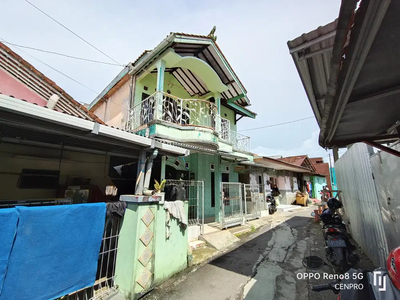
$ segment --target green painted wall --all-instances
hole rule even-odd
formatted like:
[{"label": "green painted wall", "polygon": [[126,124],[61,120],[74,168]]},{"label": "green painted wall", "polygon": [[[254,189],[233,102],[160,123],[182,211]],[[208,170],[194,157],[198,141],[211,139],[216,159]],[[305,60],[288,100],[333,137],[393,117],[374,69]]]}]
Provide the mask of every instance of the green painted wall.
[{"label": "green painted wall", "polygon": [[230,122],[230,127],[232,131],[237,131],[237,126],[235,123],[235,112],[231,109],[225,106],[221,105],[221,117],[229,120]]},{"label": "green painted wall", "polygon": [[[162,124],[153,125],[150,131],[150,135],[156,134],[160,137],[168,137],[172,136],[174,137],[178,137],[181,142],[205,143],[214,145],[218,145],[218,139],[211,130],[194,130],[180,129],[175,127],[169,126]],[[195,129],[194,127],[191,129]]]},{"label": "green painted wall", "polygon": [[[142,92],[150,95],[156,92],[157,74],[149,74],[139,81],[136,82],[135,95],[135,105],[139,104],[142,100]],[[172,95],[182,99],[198,99],[198,96],[192,97],[186,91],[175,78],[172,74],[168,73],[164,73],[164,92],[170,91]],[[145,85],[149,89],[144,90]]]},{"label": "green painted wall", "polygon": [[[145,267],[140,263],[138,259],[142,254],[146,247],[140,240],[140,238],[146,230],[146,226],[141,219],[147,210],[150,209],[155,216],[157,204],[148,204],[128,203],[122,224],[120,233],[117,256],[116,263],[116,283],[121,291],[127,299],[134,299],[140,294],[151,288],[151,281],[145,290],[136,282],[146,267],[150,272],[154,273],[154,259],[151,259],[147,266]],[[154,237],[148,246],[154,254],[155,248]],[[149,228],[154,234],[154,220]]]},{"label": "green painted wall", "polygon": [[[176,219],[171,218],[170,228],[171,232],[169,239],[166,239],[166,212],[162,205],[155,203],[128,203],[122,224],[120,233],[116,263],[116,283],[126,299],[137,299],[147,291],[168,278],[187,267],[187,259],[188,243],[187,230],[182,230]],[[151,252],[153,255],[145,267],[139,260],[147,246],[140,239],[147,230],[150,230],[153,236],[147,247]],[[146,269],[153,274],[145,288],[144,288],[137,282]],[[147,226],[142,219],[149,209],[154,215],[153,221]],[[185,213],[188,214],[188,205],[185,201]]]},{"label": "green painted wall", "polygon": [[[156,248],[155,263],[154,284],[157,285],[175,274],[185,269],[187,266],[188,242],[187,229],[183,230],[180,226],[178,220],[174,218],[171,218],[170,223],[170,235],[169,239],[166,239],[166,228],[165,224],[166,216],[166,210],[160,205],[158,205],[156,219],[155,231],[156,233],[155,238]],[[185,202],[185,214],[188,215],[188,202]]]},{"label": "green painted wall", "polygon": [[312,193],[314,198],[321,200],[321,196],[320,192],[323,188],[326,184],[327,186],[326,178],[322,177],[314,176],[312,178],[312,183],[313,191]]}]

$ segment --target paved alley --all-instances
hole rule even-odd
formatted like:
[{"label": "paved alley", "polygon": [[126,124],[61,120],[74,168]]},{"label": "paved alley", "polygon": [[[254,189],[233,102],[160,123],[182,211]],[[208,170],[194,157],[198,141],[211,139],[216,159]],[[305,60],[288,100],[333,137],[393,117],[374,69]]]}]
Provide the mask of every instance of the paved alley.
[{"label": "paved alley", "polygon": [[167,287],[158,288],[147,295],[144,299],[153,300],[163,299],[168,300],[215,300],[238,299],[254,300],[263,299],[267,300],[272,299],[336,299],[335,295],[329,291],[317,294],[309,290],[307,280],[297,280],[296,273],[306,271],[302,265],[302,257],[312,254],[324,257],[323,240],[319,224],[314,224],[310,215],[312,208],[305,208],[296,211],[274,215],[271,224],[263,227],[257,232],[245,238],[242,245],[211,262],[187,274],[183,274],[175,278],[175,283]]},{"label": "paved alley", "polygon": [[[312,208],[305,208],[294,212],[276,214],[270,225],[265,226],[255,233],[245,238],[242,245],[200,268],[192,270],[189,274],[183,274],[175,278],[176,282],[168,287],[157,288],[143,298],[149,300],[163,299],[168,300],[224,300],[229,299],[262,300],[293,300],[297,299],[324,300],[337,299],[336,295],[329,291],[317,293],[311,291],[308,285],[326,283],[322,280],[318,281],[298,280],[295,274],[306,271],[301,262],[304,256],[317,255],[324,258],[324,252],[322,232],[319,224],[314,223],[310,215]],[[368,260],[362,257],[362,264],[369,264]]]}]

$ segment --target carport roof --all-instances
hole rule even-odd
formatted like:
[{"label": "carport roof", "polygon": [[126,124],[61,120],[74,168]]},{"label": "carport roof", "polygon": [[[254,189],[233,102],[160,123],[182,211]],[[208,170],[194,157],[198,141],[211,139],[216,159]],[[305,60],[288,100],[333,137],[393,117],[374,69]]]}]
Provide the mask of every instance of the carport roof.
[{"label": "carport roof", "polygon": [[[400,59],[397,52],[400,47],[400,24],[397,19],[400,12],[400,3],[396,1],[360,1],[358,9],[356,0],[342,1],[339,17],[336,23],[335,37],[333,47],[331,52],[320,53],[307,59],[307,64],[314,66],[319,73],[327,72],[328,66],[328,75],[325,81],[320,78],[311,78],[309,84],[309,91],[317,91],[326,84],[326,94],[320,96],[325,100],[322,109],[313,105],[313,95],[307,94],[312,105],[315,115],[321,114],[319,122],[321,128],[319,144],[324,147],[341,147],[358,142],[367,142],[372,144],[392,142],[398,139],[400,130],[396,130],[399,125],[400,94]],[[331,53],[329,64],[314,64],[318,60],[323,60],[322,56]],[[298,69],[299,73],[302,79],[307,77],[310,68]],[[299,63],[294,56],[296,65]]]},{"label": "carport roof", "polygon": [[158,149],[161,155],[175,155],[180,156],[189,155],[189,150],[179,147],[171,145],[163,144],[157,141],[128,132],[56,111],[4,95],[0,95],[0,131],[1,141],[10,140],[20,143],[30,143],[34,142],[43,144],[47,144],[71,147],[78,147],[93,150],[109,152],[118,155],[135,155],[136,150],[145,150]]}]

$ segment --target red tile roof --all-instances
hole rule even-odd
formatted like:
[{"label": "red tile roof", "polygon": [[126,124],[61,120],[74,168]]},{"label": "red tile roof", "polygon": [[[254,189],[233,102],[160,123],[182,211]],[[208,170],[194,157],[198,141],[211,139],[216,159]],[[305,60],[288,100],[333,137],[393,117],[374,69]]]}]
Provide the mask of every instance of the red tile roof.
[{"label": "red tile roof", "polygon": [[300,155],[302,156],[298,156],[286,157],[278,159],[278,160],[282,161],[299,166],[303,166],[302,165],[304,161],[307,157],[307,155]]}]

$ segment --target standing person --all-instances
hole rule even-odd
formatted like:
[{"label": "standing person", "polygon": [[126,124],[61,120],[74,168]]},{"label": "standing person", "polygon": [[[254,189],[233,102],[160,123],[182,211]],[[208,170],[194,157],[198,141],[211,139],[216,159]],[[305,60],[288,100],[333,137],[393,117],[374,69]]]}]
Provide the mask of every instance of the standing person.
[{"label": "standing person", "polygon": [[277,207],[280,203],[280,199],[281,195],[279,190],[276,184],[273,184],[272,188],[270,189],[272,190],[271,193],[275,200],[276,204]]}]

